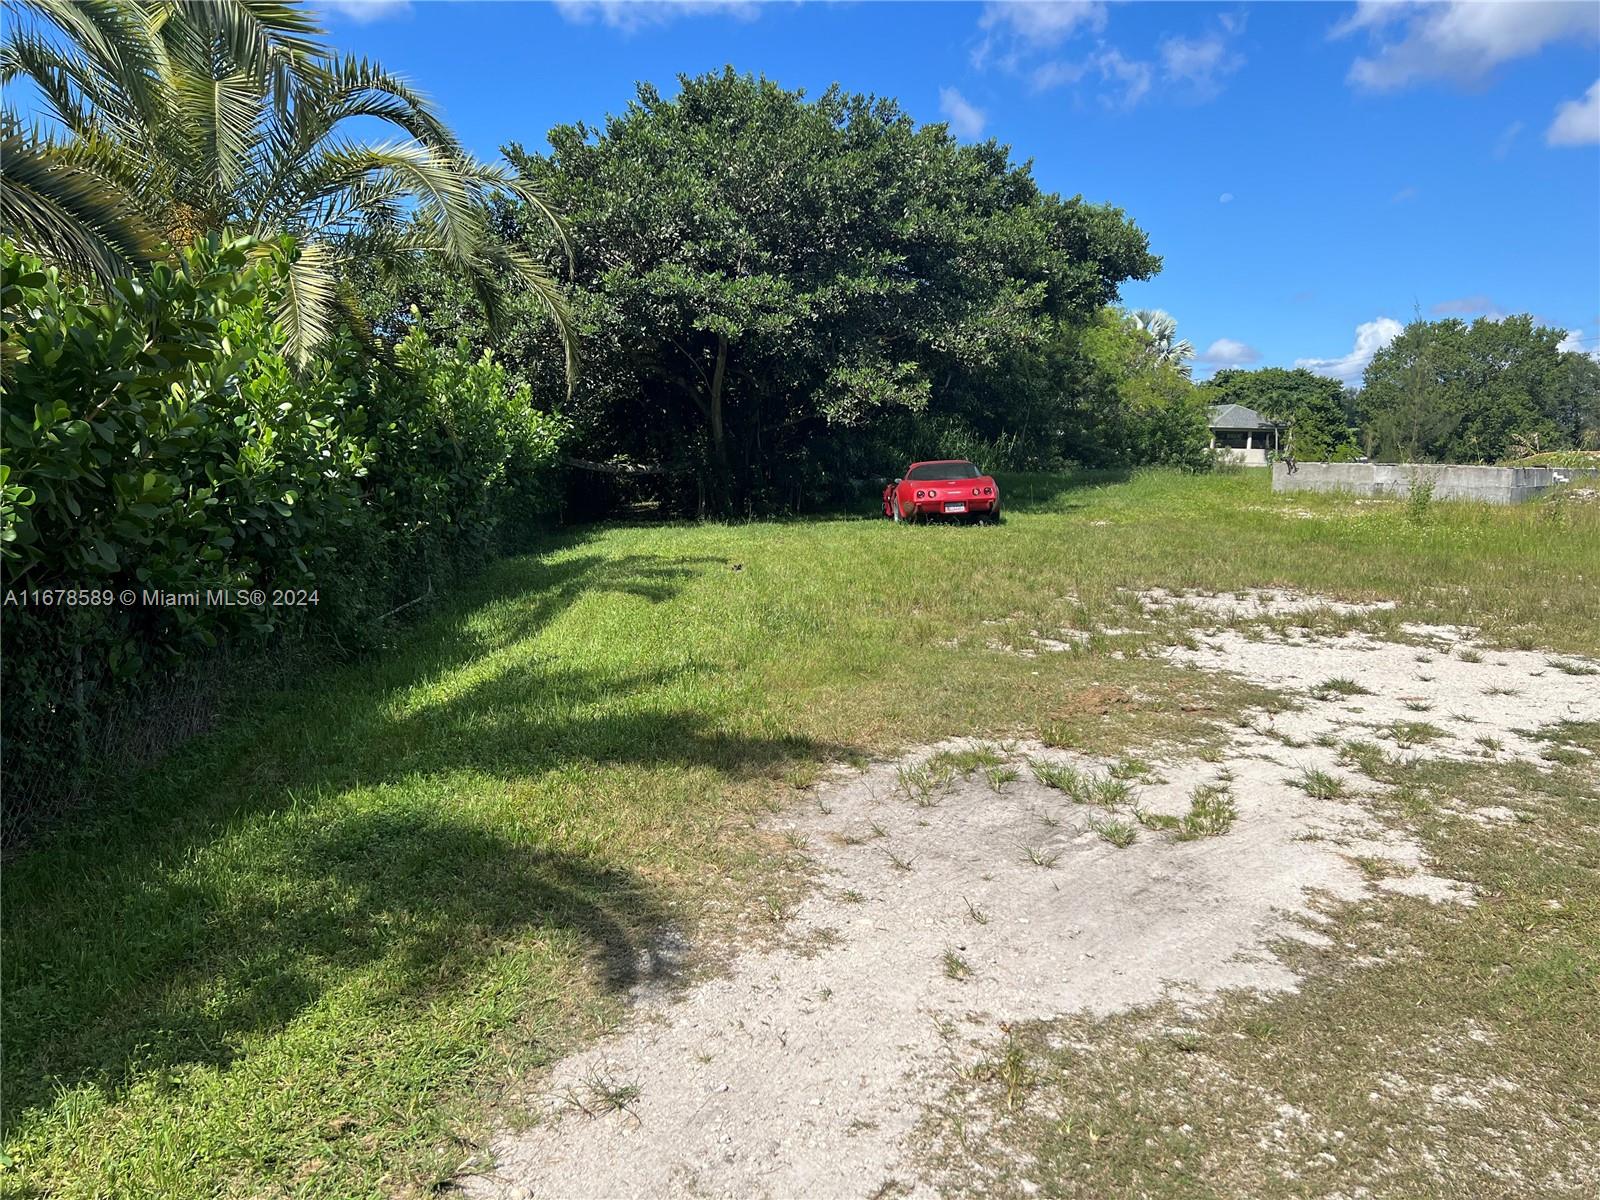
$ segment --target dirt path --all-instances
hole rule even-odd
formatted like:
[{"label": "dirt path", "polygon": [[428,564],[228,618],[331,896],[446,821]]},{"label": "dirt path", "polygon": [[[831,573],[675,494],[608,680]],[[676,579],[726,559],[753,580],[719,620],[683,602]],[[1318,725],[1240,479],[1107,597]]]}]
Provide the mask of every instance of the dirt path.
[{"label": "dirt path", "polygon": [[[784,948],[740,955],[723,974],[674,999],[645,999],[628,1029],[557,1065],[542,1082],[535,1126],[496,1138],[494,1170],[465,1182],[469,1195],[498,1197],[647,1196],[742,1197],[928,1195],[909,1142],[925,1106],[1001,1037],[1004,1023],[1080,1012],[1109,1013],[1169,997],[1195,1005],[1228,988],[1293,989],[1296,978],[1269,949],[1282,937],[1317,938],[1316,898],[1357,899],[1380,887],[1470,904],[1466,887],[1428,874],[1417,845],[1382,828],[1355,794],[1365,786],[1320,739],[1378,738],[1397,721],[1429,721],[1441,732],[1407,752],[1531,756],[1538,749],[1526,730],[1563,719],[1600,720],[1596,679],[1551,668],[1544,655],[1484,651],[1482,662],[1363,637],[1254,639],[1219,629],[1196,650],[1173,650],[1174,663],[1234,672],[1305,693],[1329,678],[1346,678],[1362,692],[1332,692],[1243,730],[1225,762],[1153,761],[1156,776],[1122,785],[1099,763],[1027,743],[993,750],[962,741],[833,778],[817,791],[818,807],[783,820],[818,863],[820,882],[789,920]],[[1034,766],[1074,768],[1067,792],[1040,781]],[[1305,772],[1321,772],[1343,797],[1308,795]],[[1354,859],[1388,863],[1377,882]]]}]

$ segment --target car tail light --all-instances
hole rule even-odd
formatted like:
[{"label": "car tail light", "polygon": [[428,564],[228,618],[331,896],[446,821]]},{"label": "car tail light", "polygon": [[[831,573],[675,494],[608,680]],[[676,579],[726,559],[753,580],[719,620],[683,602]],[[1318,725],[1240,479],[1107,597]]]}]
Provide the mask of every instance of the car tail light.
[{"label": "car tail light", "polygon": [[993,494],[994,490],[992,486],[986,486],[984,489],[984,494],[988,495]]},{"label": "car tail light", "polygon": [[928,498],[933,499],[937,498],[938,492],[934,489],[929,489],[927,495],[928,493]]},{"label": "car tail light", "polygon": [[924,491],[919,489],[915,494],[917,499],[921,499],[924,498]]}]

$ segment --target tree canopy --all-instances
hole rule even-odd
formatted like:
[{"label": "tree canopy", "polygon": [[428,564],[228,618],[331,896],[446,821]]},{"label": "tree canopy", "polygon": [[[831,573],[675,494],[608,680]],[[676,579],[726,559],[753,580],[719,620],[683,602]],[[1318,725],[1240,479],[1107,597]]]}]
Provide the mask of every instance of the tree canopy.
[{"label": "tree canopy", "polygon": [[1600,369],[1587,356],[1559,349],[1565,331],[1536,324],[1531,316],[1521,315],[1501,319],[1413,321],[1398,338],[1374,356],[1366,371],[1358,406],[1378,457],[1404,461],[1492,462],[1529,449],[1591,448],[1600,435]]},{"label": "tree canopy", "polygon": [[[919,126],[892,101],[830,89],[817,98],[731,70],[683,80],[675,98],[641,84],[636,100],[599,130],[574,124],[553,129],[545,156],[509,145],[506,155],[569,219],[575,267],[571,304],[584,337],[586,367],[571,406],[578,448],[587,458],[678,471],[701,481],[707,506],[723,511],[790,501],[842,478],[882,474],[881,444],[906,422],[1002,430],[1019,374],[1056,344],[1061,328],[1092,321],[1126,280],[1147,278],[1160,268],[1143,232],[1117,208],[1047,194],[999,144],[959,145],[941,124]],[[511,233],[538,241],[538,224],[514,212]]]}]

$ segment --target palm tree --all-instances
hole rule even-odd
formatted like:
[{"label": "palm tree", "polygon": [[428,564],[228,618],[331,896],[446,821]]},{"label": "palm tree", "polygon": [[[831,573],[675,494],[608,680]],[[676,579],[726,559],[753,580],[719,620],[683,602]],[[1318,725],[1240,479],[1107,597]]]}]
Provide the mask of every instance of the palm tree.
[{"label": "palm tree", "polygon": [[1134,326],[1150,336],[1152,355],[1157,362],[1174,366],[1187,375],[1190,369],[1187,362],[1195,356],[1195,348],[1189,339],[1176,339],[1176,321],[1170,314],[1158,309],[1140,309],[1128,313]]},{"label": "palm tree", "polygon": [[[0,116],[0,141],[7,187],[1,209],[6,233],[26,248],[85,276],[105,280],[155,260],[163,244],[181,248],[217,230],[266,239],[292,233],[299,244],[280,317],[293,353],[303,360],[327,336],[335,309],[358,316],[340,268],[350,254],[437,254],[474,283],[492,318],[506,283],[516,283],[537,295],[560,329],[571,379],[577,343],[566,306],[552,273],[531,255],[489,236],[489,198],[512,195],[542,214],[565,249],[562,225],[534,185],[503,168],[478,162],[465,152],[426,99],[401,79],[364,59],[333,55],[317,40],[321,31],[303,7],[270,0],[4,0],[11,29],[0,55],[0,83],[31,80],[49,127],[29,128],[9,109]],[[391,141],[358,140],[348,134],[349,121],[380,121],[396,131]]]}]

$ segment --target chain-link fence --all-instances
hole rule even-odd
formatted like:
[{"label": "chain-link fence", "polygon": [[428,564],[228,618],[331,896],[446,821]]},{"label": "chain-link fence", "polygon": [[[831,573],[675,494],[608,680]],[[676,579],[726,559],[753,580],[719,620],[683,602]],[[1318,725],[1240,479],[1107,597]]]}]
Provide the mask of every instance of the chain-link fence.
[{"label": "chain-link fence", "polygon": [[[161,681],[123,692],[97,705],[91,697],[79,708],[11,715],[0,788],[0,849],[10,854],[102,791],[166,756],[192,738],[214,729],[241,697],[286,682],[296,661],[292,656],[237,655],[219,651],[190,661]],[[47,757],[35,751],[47,747],[60,751]]]}]

